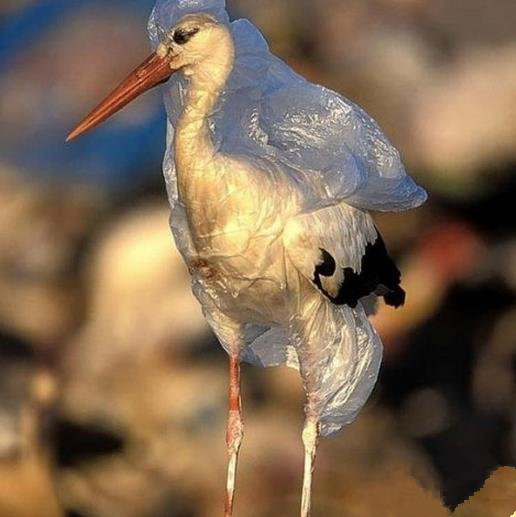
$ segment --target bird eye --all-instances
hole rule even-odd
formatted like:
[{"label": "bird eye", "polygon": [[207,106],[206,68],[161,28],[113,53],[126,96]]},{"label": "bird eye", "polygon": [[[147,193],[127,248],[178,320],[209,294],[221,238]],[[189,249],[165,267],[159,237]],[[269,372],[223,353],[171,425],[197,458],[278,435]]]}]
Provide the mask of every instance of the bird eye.
[{"label": "bird eye", "polygon": [[195,34],[199,32],[199,28],[194,28],[189,30],[185,29],[178,29],[174,32],[173,37],[173,41],[177,44],[182,45],[188,42]]}]

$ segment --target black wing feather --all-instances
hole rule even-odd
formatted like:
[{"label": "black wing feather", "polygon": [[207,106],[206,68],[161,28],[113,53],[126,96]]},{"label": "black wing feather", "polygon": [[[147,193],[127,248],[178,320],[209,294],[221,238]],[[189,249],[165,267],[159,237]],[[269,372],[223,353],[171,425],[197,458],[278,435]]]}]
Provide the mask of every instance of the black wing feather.
[{"label": "black wing feather", "polygon": [[347,305],[353,308],[357,306],[358,302],[361,298],[373,293],[383,296],[386,304],[396,307],[403,305],[405,301],[405,292],[401,287],[401,273],[389,255],[380,233],[374,243],[368,243],[362,258],[361,271],[358,275],[352,268],[344,268],[344,279],[336,297],[332,297],[322,286],[321,276],[332,276],[336,269],[335,260],[328,251],[321,249],[322,257],[321,263],[315,268],[313,281],[318,288],[334,303],[338,305]]}]

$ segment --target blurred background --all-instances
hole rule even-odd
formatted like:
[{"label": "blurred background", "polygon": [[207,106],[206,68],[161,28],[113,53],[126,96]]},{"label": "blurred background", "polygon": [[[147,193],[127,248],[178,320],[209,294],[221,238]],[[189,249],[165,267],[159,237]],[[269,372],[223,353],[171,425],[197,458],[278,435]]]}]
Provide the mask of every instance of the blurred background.
[{"label": "blurred background", "polygon": [[[145,27],[153,0],[1,0],[0,17],[0,517],[66,516],[101,517],[209,517],[221,514],[225,465],[226,359],[204,322],[168,230],[168,208],[161,174],[165,121],[159,92],[147,95],[107,124],[69,146],[63,137],[88,110],[149,53]],[[399,312],[382,307],[374,319],[385,343],[385,361],[375,393],[357,421],[335,438],[321,442],[314,491],[314,517],[422,516],[507,517],[516,510],[516,245],[514,225],[516,150],[516,4],[513,0],[230,0],[231,17],[249,17],[263,30],[274,51],[309,79],[337,90],[364,106],[375,117],[401,151],[412,174],[431,194],[427,206],[409,213],[380,215],[376,219],[403,271],[408,303]],[[303,394],[297,373],[283,368],[268,370],[243,367],[246,432],[239,475],[237,513],[247,517],[297,516],[302,469]],[[485,489],[464,504],[487,480]]]}]

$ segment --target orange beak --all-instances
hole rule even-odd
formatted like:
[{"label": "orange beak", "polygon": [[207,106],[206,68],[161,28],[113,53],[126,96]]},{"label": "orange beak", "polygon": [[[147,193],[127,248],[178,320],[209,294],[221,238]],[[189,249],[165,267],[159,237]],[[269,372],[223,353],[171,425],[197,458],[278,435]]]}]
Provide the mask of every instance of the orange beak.
[{"label": "orange beak", "polygon": [[136,98],[145,92],[169,79],[175,70],[171,66],[169,57],[161,57],[157,54],[153,53],[138,67],[109,95],[81,122],[77,126],[67,137],[66,142],[69,142],[107,119],[120,110]]}]

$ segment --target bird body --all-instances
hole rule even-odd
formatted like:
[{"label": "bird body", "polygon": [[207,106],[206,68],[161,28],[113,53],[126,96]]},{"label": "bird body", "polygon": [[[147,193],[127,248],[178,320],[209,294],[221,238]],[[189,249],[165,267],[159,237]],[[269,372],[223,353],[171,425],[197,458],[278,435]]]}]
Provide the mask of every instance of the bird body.
[{"label": "bird body", "polygon": [[381,361],[382,344],[364,312],[363,299],[370,295],[383,296],[387,304],[397,307],[405,302],[400,273],[391,258],[368,210],[403,210],[421,205],[427,195],[406,173],[398,153],[369,115],[339,94],[308,82],[271,54],[265,41],[253,25],[243,19],[229,24],[222,0],[159,0],[152,14],[148,29],[157,52],[144,63],[71,134],[71,138],[109,116],[143,91],[168,79],[176,69],[184,72],[169,79],[164,95],[169,119],[164,171],[171,208],[171,226],[178,247],[191,273],[194,292],[202,305],[205,316],[230,357],[230,396],[227,439],[229,459],[225,516],[232,516],[237,457],[242,437],[239,362],[244,361],[263,366],[289,365],[300,370],[307,398],[303,440],[305,447],[305,468],[301,516],[310,514],[310,487],[318,437],[332,434],[353,421],[374,387]]},{"label": "bird body", "polygon": [[[361,378],[356,375],[361,369],[351,370],[355,375],[334,375],[342,384],[331,386],[312,382],[309,391],[318,402],[312,410],[317,413],[322,434],[331,434],[350,421],[373,387],[379,365],[381,344],[366,318],[359,299],[376,291],[383,285],[388,294],[399,288],[400,277],[395,274],[383,284],[380,277],[361,277],[363,264],[375,273],[392,264],[384,248],[373,264],[362,263],[367,250],[382,241],[368,212],[348,204],[347,199],[339,202],[315,173],[304,176],[291,164],[253,146],[233,145],[233,152],[224,150],[224,144],[215,145],[213,117],[217,115],[221,98],[226,92],[235,66],[235,35],[223,25],[216,25],[210,57],[188,66],[183,77],[179,77],[169,88],[169,112],[171,120],[165,169],[172,208],[171,222],[175,237],[193,278],[194,289],[215,332],[228,353],[237,349],[239,359],[266,366],[286,363],[302,369],[307,375],[316,365],[304,368],[304,362],[310,365],[313,352],[305,354],[303,349],[330,351],[327,334],[313,329],[311,337],[306,329],[313,325],[314,316],[307,316],[304,306],[324,307],[328,325],[335,333],[332,343],[334,357],[343,354],[343,346],[352,357],[356,355],[358,329],[369,336],[370,351],[362,356],[363,361],[375,366],[363,368],[369,375]],[[339,392],[349,394],[338,402],[344,407],[348,403],[354,388],[361,383],[367,383],[367,389],[358,390],[362,398],[349,405],[353,410],[343,419],[343,409],[336,407]],[[197,15],[188,15],[180,21],[185,33],[207,20]],[[349,333],[344,337],[338,328],[346,311]],[[317,274],[327,256],[334,266],[324,274]],[[327,361],[336,371],[345,363]],[[332,408],[324,407],[322,400],[331,400]],[[333,411],[338,418],[323,419]],[[167,54],[167,48],[158,47],[158,53]]]}]

